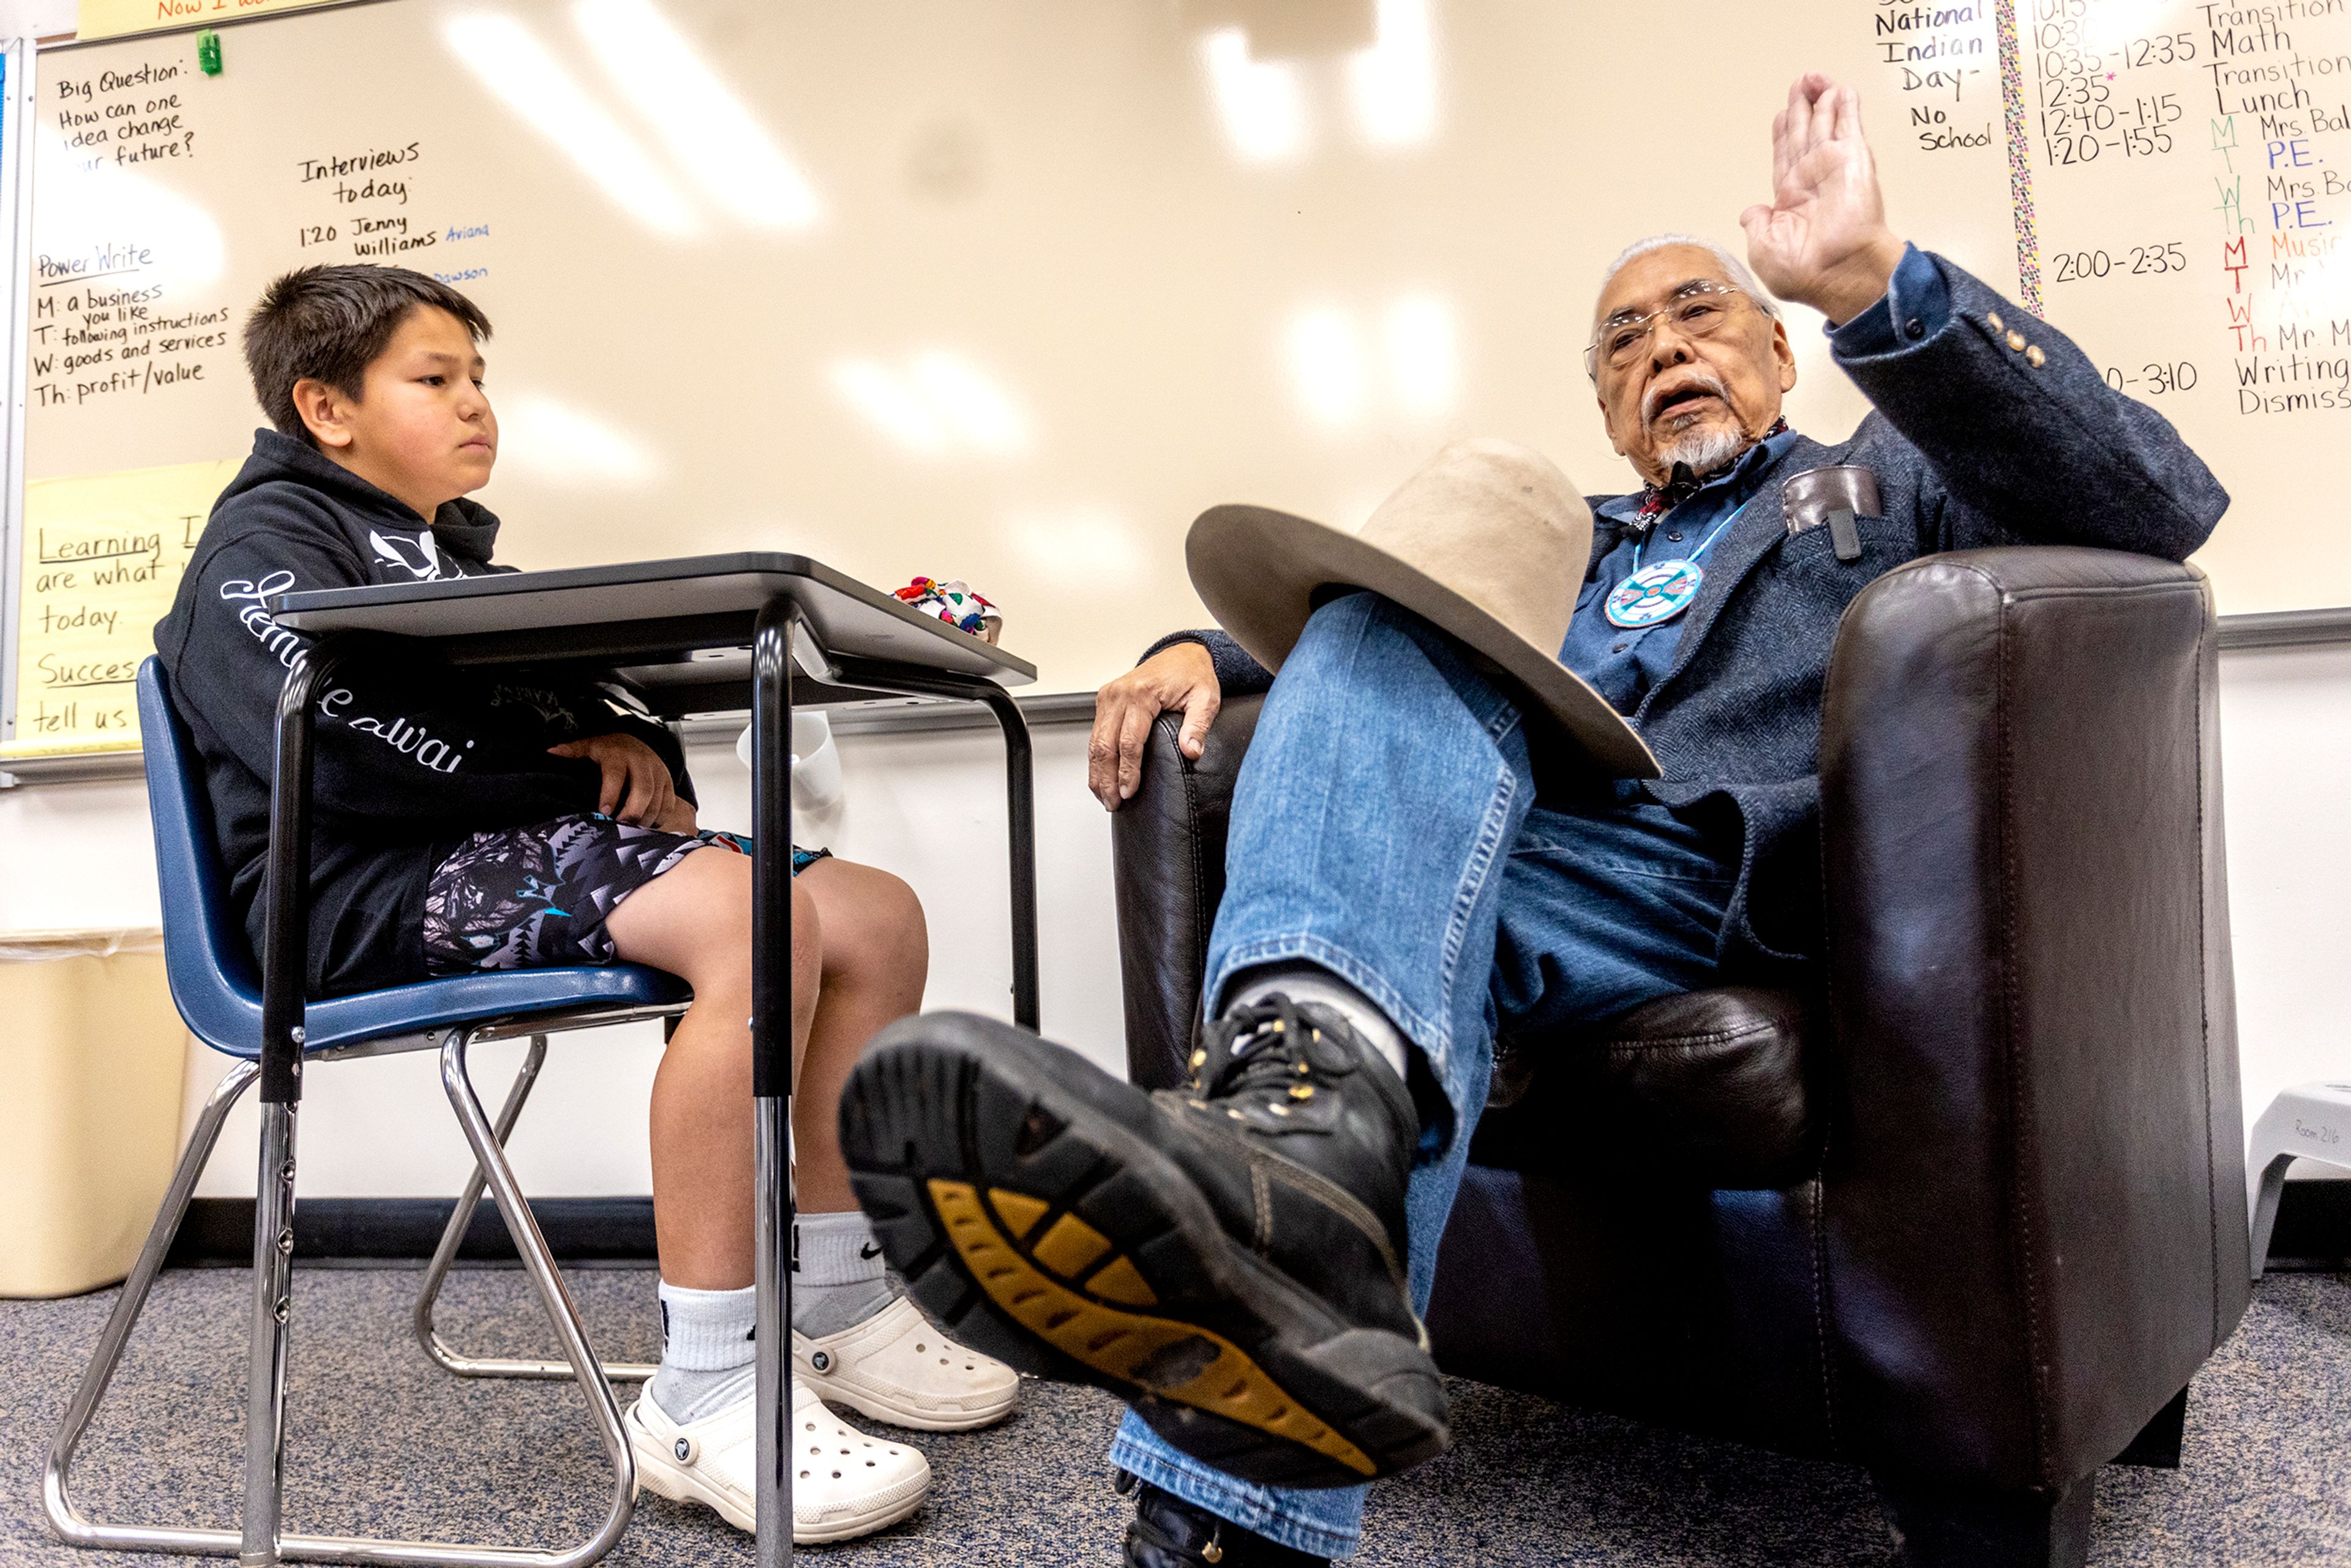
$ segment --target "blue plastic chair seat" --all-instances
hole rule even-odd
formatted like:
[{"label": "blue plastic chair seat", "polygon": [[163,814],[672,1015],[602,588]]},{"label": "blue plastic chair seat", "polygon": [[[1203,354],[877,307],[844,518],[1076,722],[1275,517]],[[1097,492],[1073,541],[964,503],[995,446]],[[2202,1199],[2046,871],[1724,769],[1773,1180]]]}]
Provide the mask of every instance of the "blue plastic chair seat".
[{"label": "blue plastic chair seat", "polygon": [[[683,1006],[692,998],[690,988],[672,975],[638,965],[534,969],[459,976],[309,1002],[305,1014],[305,1054],[485,1019],[572,1010],[582,1008]],[[184,1000],[180,1008],[192,1030],[214,1049],[235,1056],[257,1058],[262,1041],[260,997],[238,996],[233,1019],[209,1013],[202,1029]]]},{"label": "blue plastic chair seat", "polygon": [[[175,1005],[193,1033],[214,1050],[246,1059],[259,1056],[262,1041],[261,983],[242,924],[235,918],[217,847],[211,809],[191,739],[169,701],[166,675],[152,656],[140,666],[137,687],[149,798],[156,846],[167,971]],[[681,1006],[691,999],[691,988],[672,974],[641,966],[617,965],[481,972],[308,1002],[305,1016],[305,1053],[310,1054],[481,1019],[592,1009]]]}]

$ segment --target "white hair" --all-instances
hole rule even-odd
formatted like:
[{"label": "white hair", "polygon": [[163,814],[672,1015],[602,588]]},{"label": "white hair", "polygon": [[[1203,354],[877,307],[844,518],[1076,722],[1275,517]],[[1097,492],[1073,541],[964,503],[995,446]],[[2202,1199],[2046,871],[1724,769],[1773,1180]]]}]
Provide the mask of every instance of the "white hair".
[{"label": "white hair", "polygon": [[1768,316],[1777,319],[1781,314],[1778,302],[1760,286],[1745,264],[1722,246],[1687,234],[1665,233],[1641,239],[1625,248],[1605,269],[1598,292],[1604,297],[1609,285],[1622,269],[1641,256],[1665,247],[1686,246],[1706,250],[1719,261],[1729,281],[1748,295]]}]

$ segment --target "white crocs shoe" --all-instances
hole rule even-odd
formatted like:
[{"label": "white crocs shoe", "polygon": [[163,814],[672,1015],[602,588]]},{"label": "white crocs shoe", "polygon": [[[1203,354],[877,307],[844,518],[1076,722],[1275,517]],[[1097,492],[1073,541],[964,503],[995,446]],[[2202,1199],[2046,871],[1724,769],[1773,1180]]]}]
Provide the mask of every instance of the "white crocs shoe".
[{"label": "white crocs shoe", "polygon": [[[792,1466],[793,1542],[803,1544],[850,1539],[881,1530],[907,1517],[918,1508],[930,1488],[930,1469],[923,1455],[908,1447],[872,1438],[839,1421],[804,1378],[794,1378],[792,1391]],[[754,1530],[755,1400],[748,1396],[700,1420],[680,1426],[659,1408],[647,1390],[624,1417],[641,1486],[675,1501],[705,1503],[741,1531]]]},{"label": "white crocs shoe", "polygon": [[1018,1399],[1019,1375],[1003,1363],[952,1342],[932,1326],[908,1299],[901,1295],[883,1310],[837,1333],[816,1340],[794,1331],[792,1343],[796,1374],[828,1398],[877,1420],[922,1430],[954,1431],[976,1428],[999,1420],[1009,1412]]}]

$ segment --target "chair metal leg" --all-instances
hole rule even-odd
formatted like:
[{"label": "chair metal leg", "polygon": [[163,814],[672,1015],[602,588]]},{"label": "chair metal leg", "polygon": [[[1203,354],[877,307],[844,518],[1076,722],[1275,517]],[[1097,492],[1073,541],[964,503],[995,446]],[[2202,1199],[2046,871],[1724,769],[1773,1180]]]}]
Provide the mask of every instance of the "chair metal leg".
[{"label": "chair metal leg", "polygon": [[247,1438],[244,1470],[243,1524],[240,1562],[246,1568],[274,1568],[280,1556],[278,1544],[284,1465],[284,1399],[290,1324],[290,1288],[295,1163],[295,1102],[263,1103],[255,1217],[254,1270],[246,1391]]},{"label": "chair metal leg", "polygon": [[[565,1552],[327,1536],[277,1534],[275,1557],[287,1561],[446,1568],[585,1568],[612,1549],[632,1516],[636,1485],[634,1464],[610,1387],[599,1372],[583,1328],[465,1073],[466,1031],[454,1031],[443,1051],[444,1084],[570,1360],[571,1374],[582,1385],[614,1471],[614,1495],[604,1523],[592,1537]],[[246,1538],[245,1530],[102,1524],[85,1519],[73,1507],[68,1484],[71,1461],[110,1381],[233,1103],[258,1075],[257,1063],[239,1062],[216,1089],[200,1117],[140,1259],[135,1264],[54,1439],[44,1477],[44,1504],[53,1531],[69,1545],[116,1551],[242,1557]],[[256,1335],[270,1359],[260,1368],[270,1416],[282,1415],[283,1386],[266,1375],[283,1370],[283,1338]],[[282,1225],[268,1250],[277,1260],[290,1260],[289,1232]],[[291,1190],[282,1157],[276,1176],[282,1195]],[[279,1208],[282,1204],[257,1202],[256,1210]],[[277,1515],[274,1498],[268,1515],[274,1531]],[[262,1404],[248,1388],[248,1408]],[[265,1148],[274,1143],[265,1121]]]},{"label": "chair metal leg", "polygon": [[[465,1377],[562,1380],[575,1375],[569,1362],[522,1358],[472,1357],[453,1350],[438,1334],[434,1319],[437,1298],[455,1260],[487,1181],[485,1169],[478,1160],[461,1194],[428,1269],[412,1319],[416,1337],[428,1357],[449,1373]],[[547,1053],[547,1036],[533,1035],[527,1054],[494,1124],[494,1137],[503,1149],[537,1081]],[[609,1363],[602,1365],[603,1375],[613,1382],[642,1382],[652,1377],[657,1368],[646,1364]]]},{"label": "chair metal leg", "polygon": [[554,1561],[565,1568],[600,1559],[616,1542],[631,1517],[637,1489],[633,1455],[615,1400],[554,1260],[469,1080],[465,1063],[470,1032],[453,1030],[442,1053],[442,1073],[445,1091],[496,1198],[501,1216],[562,1343],[573,1375],[582,1390],[614,1470],[614,1494],[605,1522],[591,1541]]},{"label": "chair metal leg", "polygon": [[[234,1104],[258,1074],[258,1062],[238,1061],[214,1090],[197,1121],[141,1254],[125,1282],[54,1437],[45,1470],[43,1500],[51,1528],[60,1540],[74,1546],[121,1551],[190,1551],[185,1531],[101,1525],[80,1516],[71,1500],[68,1473],[79,1443],[106,1393],[133,1329],[182,1224],[193,1192]],[[235,1538],[218,1532],[233,1550]]]}]

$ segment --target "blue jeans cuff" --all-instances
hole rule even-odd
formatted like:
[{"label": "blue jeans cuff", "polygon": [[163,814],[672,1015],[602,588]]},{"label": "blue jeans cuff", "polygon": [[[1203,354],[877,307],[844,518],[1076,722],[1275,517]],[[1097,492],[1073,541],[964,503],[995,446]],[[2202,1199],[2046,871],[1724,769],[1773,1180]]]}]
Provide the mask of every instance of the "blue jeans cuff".
[{"label": "blue jeans cuff", "polygon": [[1113,1463],[1144,1481],[1276,1543],[1313,1555],[1342,1559],[1353,1553],[1360,1540],[1360,1528],[1343,1531],[1289,1516],[1280,1507],[1286,1500],[1283,1491],[1250,1485],[1195,1461],[1157,1441],[1137,1442],[1123,1425],[1114,1439],[1110,1457]]}]

